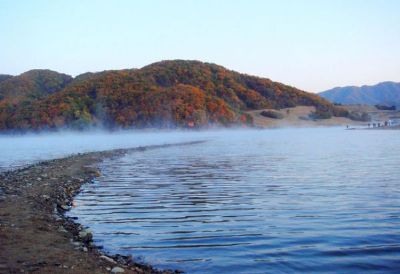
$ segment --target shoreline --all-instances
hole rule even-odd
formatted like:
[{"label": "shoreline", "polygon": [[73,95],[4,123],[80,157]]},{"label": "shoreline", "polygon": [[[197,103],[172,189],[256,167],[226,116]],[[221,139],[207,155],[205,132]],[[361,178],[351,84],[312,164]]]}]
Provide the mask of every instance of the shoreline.
[{"label": "shoreline", "polygon": [[400,130],[400,126],[382,126],[380,127],[371,127],[355,128],[347,128],[347,130]]},{"label": "shoreline", "polygon": [[104,253],[101,246],[96,246],[93,242],[91,232],[73,219],[64,215],[71,208],[73,199],[81,190],[81,186],[86,183],[92,183],[94,178],[100,176],[100,172],[95,166],[104,159],[118,157],[131,152],[175,146],[183,146],[201,143],[205,141],[195,141],[182,143],[160,145],[77,154],[62,158],[40,162],[23,168],[0,173],[0,273],[18,273],[29,272],[52,273],[182,273],[178,270],[158,270],[149,265],[135,262],[132,257],[117,254],[111,255]]}]

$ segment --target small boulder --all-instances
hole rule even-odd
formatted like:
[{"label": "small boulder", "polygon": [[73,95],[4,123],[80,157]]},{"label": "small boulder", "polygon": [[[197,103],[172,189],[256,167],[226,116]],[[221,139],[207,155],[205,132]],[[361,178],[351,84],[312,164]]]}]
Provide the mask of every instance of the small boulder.
[{"label": "small boulder", "polygon": [[59,232],[64,233],[68,233],[66,229],[62,226],[59,226],[58,229]]},{"label": "small boulder", "polygon": [[60,206],[63,210],[67,210],[66,211],[70,209],[70,206],[64,204]]},{"label": "small boulder", "polygon": [[101,255],[100,258],[108,262],[113,264],[117,264],[117,262],[111,258],[104,255]]},{"label": "small boulder", "polygon": [[92,242],[93,237],[92,233],[86,230],[79,232],[79,237],[83,243],[90,244],[88,243]]},{"label": "small boulder", "polygon": [[82,238],[86,238],[89,234],[89,237],[92,237],[92,233],[90,229],[83,229],[83,230],[79,232],[79,237]]},{"label": "small boulder", "polygon": [[123,268],[119,267],[114,267],[111,271],[111,273],[124,273],[125,271]]}]

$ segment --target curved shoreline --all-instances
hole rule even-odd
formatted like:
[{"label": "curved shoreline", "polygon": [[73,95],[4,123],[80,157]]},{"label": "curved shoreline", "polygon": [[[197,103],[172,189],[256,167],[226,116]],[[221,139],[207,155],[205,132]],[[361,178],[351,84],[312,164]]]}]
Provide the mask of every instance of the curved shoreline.
[{"label": "curved shoreline", "polygon": [[45,273],[181,273],[177,270],[157,270],[151,266],[134,262],[130,256],[114,255],[110,256],[101,251],[102,247],[94,245],[92,239],[92,234],[72,218],[66,217],[64,213],[70,209],[74,196],[78,194],[83,184],[92,182],[94,178],[101,175],[95,165],[106,158],[118,157],[131,152],[175,146],[180,146],[201,143],[205,141],[190,142],[123,149],[87,153],[74,155],[59,159],[45,161],[20,169],[0,173],[0,273],[40,272]]}]

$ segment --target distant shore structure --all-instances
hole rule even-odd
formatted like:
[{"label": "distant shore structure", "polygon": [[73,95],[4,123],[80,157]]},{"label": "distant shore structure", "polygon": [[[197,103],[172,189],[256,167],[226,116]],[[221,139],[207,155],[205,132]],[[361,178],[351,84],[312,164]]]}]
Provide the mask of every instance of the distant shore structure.
[{"label": "distant shore structure", "polygon": [[386,127],[390,127],[399,126],[400,124],[400,118],[396,119],[391,119],[383,121],[373,121],[369,123],[368,124],[368,128],[373,128]]}]

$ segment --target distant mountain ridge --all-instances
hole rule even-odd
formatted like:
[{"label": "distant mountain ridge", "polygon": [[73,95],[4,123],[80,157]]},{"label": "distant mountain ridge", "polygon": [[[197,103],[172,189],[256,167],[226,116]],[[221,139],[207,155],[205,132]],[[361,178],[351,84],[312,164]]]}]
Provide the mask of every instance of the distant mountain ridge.
[{"label": "distant mountain ridge", "polygon": [[333,103],[348,104],[359,104],[374,105],[378,104],[387,105],[395,105],[400,106],[400,83],[387,81],[370,86],[365,85],[360,87],[354,86],[338,87],[319,93],[320,96],[328,100]]},{"label": "distant mountain ridge", "polygon": [[84,128],[94,126],[102,126],[107,128],[156,127],[203,127],[209,125],[219,125],[228,126],[236,124],[252,124],[252,118],[245,111],[267,108],[277,109],[302,105],[307,106],[315,106],[317,113],[322,117],[331,116],[349,116],[346,110],[336,106],[316,95],[264,78],[239,73],[214,64],[197,61],[173,60],[154,63],[139,69],[112,70],[95,73],[85,73],[73,78],[67,75],[47,70],[33,70],[0,82],[0,130],[34,130],[70,127],[75,128]]}]

